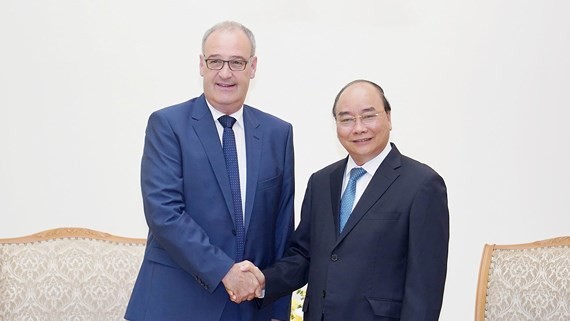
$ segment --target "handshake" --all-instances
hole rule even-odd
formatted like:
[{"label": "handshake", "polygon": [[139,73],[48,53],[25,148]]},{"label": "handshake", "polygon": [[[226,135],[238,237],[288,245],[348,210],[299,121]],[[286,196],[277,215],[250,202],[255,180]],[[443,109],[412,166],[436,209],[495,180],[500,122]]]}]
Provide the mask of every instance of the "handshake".
[{"label": "handshake", "polygon": [[236,303],[240,303],[247,300],[248,301],[262,297],[265,286],[265,277],[258,267],[249,261],[245,260],[234,264],[232,267],[222,280],[222,282],[230,298],[230,300]]}]

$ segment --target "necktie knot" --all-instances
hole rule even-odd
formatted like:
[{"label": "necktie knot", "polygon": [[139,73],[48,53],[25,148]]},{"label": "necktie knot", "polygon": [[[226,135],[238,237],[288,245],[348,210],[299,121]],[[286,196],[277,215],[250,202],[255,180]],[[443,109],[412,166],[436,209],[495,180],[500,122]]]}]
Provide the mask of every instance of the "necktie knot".
[{"label": "necktie knot", "polygon": [[232,117],[227,115],[224,115],[220,117],[219,116],[218,120],[224,128],[232,128],[236,121],[236,119]]},{"label": "necktie knot", "polygon": [[366,172],[362,167],[356,167],[352,169],[350,175],[350,180],[348,181],[356,181],[363,176]]}]

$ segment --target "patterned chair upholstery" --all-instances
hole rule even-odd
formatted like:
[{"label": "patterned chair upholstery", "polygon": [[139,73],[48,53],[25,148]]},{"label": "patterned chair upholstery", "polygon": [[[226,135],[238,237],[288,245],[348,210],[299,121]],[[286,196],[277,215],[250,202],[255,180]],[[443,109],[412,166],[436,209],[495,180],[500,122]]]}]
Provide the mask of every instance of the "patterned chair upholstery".
[{"label": "patterned chair upholstery", "polygon": [[560,237],[526,244],[506,245],[485,244],[480,269],[476,300],[475,321],[570,321],[570,237]]},{"label": "patterned chair upholstery", "polygon": [[20,238],[0,239],[0,321],[113,321],[122,320],[145,249],[145,239],[125,238],[83,228],[59,228]]}]

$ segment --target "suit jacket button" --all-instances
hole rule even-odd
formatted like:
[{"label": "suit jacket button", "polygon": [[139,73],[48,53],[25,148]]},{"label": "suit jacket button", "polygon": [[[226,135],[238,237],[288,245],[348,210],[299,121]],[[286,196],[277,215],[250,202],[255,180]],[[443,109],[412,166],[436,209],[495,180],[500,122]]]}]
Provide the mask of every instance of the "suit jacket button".
[{"label": "suit jacket button", "polygon": [[332,254],[331,256],[331,260],[334,262],[336,262],[338,260],[338,256],[336,254]]},{"label": "suit jacket button", "polygon": [[326,296],[326,292],[324,289],[322,292],[322,298],[325,298]]}]

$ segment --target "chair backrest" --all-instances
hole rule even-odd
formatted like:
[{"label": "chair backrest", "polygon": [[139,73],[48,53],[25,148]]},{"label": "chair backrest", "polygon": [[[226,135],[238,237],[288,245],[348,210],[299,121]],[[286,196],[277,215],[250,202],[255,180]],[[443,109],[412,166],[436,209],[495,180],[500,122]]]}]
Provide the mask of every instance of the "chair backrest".
[{"label": "chair backrest", "polygon": [[507,245],[485,244],[482,257],[478,281],[475,314],[475,321],[570,321],[570,237],[559,237],[530,243]]},{"label": "chair backrest", "polygon": [[58,228],[19,238],[0,239],[0,321],[17,320],[40,320],[113,321],[122,320],[144,253],[145,239],[122,237],[83,228]]}]

